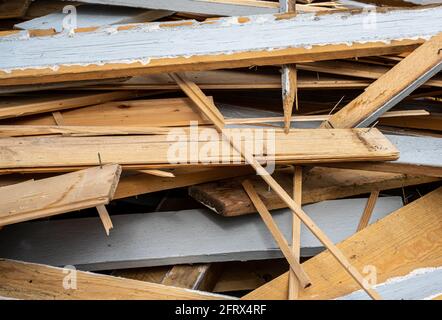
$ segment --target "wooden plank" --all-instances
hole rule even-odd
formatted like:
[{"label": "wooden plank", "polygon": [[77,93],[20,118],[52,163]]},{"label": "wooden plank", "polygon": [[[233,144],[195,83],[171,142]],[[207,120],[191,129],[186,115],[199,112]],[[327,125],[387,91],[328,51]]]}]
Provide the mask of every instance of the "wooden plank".
[{"label": "wooden plank", "polygon": [[[62,112],[52,112],[52,118],[46,114],[32,117],[22,118],[0,122],[0,133],[0,137],[13,137],[43,135],[93,136],[108,135],[122,135],[165,134],[170,131],[166,127],[198,121],[199,125],[208,125],[207,120],[192,111],[192,106],[184,105],[174,104],[175,108],[173,113],[169,113],[167,119],[162,120],[158,115],[162,114],[162,108],[166,114],[172,106],[167,106],[162,104],[146,103],[137,100],[127,106],[132,111],[118,110],[118,108],[125,109],[125,102],[100,105],[71,110],[63,113],[68,116],[69,125],[59,125],[66,122],[60,120],[63,116]],[[272,123],[284,121],[283,117],[267,117],[265,118],[232,118],[225,121],[227,125]],[[423,110],[412,110],[408,111],[396,111],[388,112],[381,117],[384,119],[390,117],[397,117],[402,119],[406,117],[413,117],[417,115],[428,115],[429,113]],[[297,122],[310,122],[327,120],[329,116],[320,116],[293,116],[290,121]],[[56,122],[56,125],[32,125],[36,123],[51,123]],[[86,126],[76,124],[84,122],[97,124]],[[146,122],[158,126],[145,126]],[[128,126],[116,125],[122,123]],[[188,114],[185,108],[189,107]],[[83,118],[81,115],[89,114]],[[188,129],[182,127],[183,131]],[[97,117],[101,113],[101,118]],[[135,126],[137,124],[144,126]]]},{"label": "wooden plank", "polygon": [[[412,92],[429,79],[428,75],[433,76],[442,69],[442,56],[439,49],[442,48],[442,34],[435,36],[414,51],[368,87],[362,94],[332,116],[328,121],[323,123],[321,127],[334,128],[341,128],[360,127],[367,126],[374,122],[381,114],[393,107]],[[378,94],[382,91],[382,95]]]},{"label": "wooden plank", "polygon": [[[439,295],[441,291],[440,284],[442,281],[442,267],[438,267],[436,268],[423,268],[417,269],[404,276],[391,278],[385,282],[376,285],[376,287],[387,300],[427,300]],[[367,298],[364,292],[357,291],[338,298],[338,300],[366,300]]]},{"label": "wooden plank", "polygon": [[[104,233],[101,221],[98,217],[29,222],[5,227],[0,233],[0,255],[6,258],[58,266],[73,265],[82,270],[107,270],[182,264],[256,260],[280,258],[283,256],[259,215],[252,215],[230,219],[215,215],[207,209],[195,209],[176,212],[155,212],[151,213],[112,215],[114,227],[110,238]],[[304,206],[305,210],[332,239],[336,244],[354,233],[365,205],[367,199],[349,199],[328,201]],[[400,197],[379,198],[379,200],[370,222],[375,222],[401,207],[402,202]],[[323,246],[303,225],[301,229],[301,256],[310,257],[324,250]],[[272,213],[273,218],[286,238],[290,241],[292,232],[292,213],[285,209]]]},{"label": "wooden plank", "polygon": [[[296,102],[296,110],[298,110],[298,99],[297,76],[297,70],[295,64],[291,64],[289,65],[284,65],[282,68],[282,96],[283,100],[284,120],[284,128],[287,133],[290,129],[290,121],[292,114],[293,106]],[[296,14],[296,0],[280,0],[280,13],[288,13],[292,12]]]},{"label": "wooden plank", "polygon": [[119,91],[115,92],[92,94],[84,94],[71,97],[65,97],[55,98],[49,97],[41,99],[34,99],[22,101],[16,98],[10,103],[3,101],[0,105],[0,119],[5,119],[48,112],[56,111],[87,106],[104,103],[110,101],[119,100],[136,97],[138,95],[134,92],[126,92]]},{"label": "wooden plank", "polygon": [[[59,111],[63,115],[65,126],[114,126],[121,130],[125,127],[150,127],[179,126],[188,126],[190,121],[197,121],[201,124],[208,124],[207,120],[202,118],[195,110],[195,106],[188,98],[170,98],[168,99],[151,99],[131,100],[100,103],[86,107]],[[9,125],[54,125],[55,121],[47,114],[43,114],[30,117],[10,119],[2,123]],[[168,113],[168,117],[163,116]]]},{"label": "wooden plank", "polygon": [[[381,283],[392,277],[403,276],[418,268],[434,267],[442,265],[442,239],[438,236],[442,231],[442,226],[440,217],[442,208],[442,187],[411,203],[385,218],[355,234],[339,244],[338,247],[352,257],[352,261],[361,271],[366,266],[372,266],[376,269],[377,282]],[[313,285],[299,293],[301,299],[333,299],[351,293],[359,288],[334,260],[330,252],[324,252],[302,264],[311,276]],[[285,299],[288,286],[288,272],[249,294],[243,298],[247,299]]]},{"label": "wooden plank", "polygon": [[[306,174],[303,189],[302,205],[326,200],[342,198],[371,192],[375,190],[385,190],[438,181],[438,178],[419,176],[414,176],[406,174],[374,172],[358,170],[315,167]],[[224,180],[189,187],[189,193],[192,197],[222,216],[234,216],[247,214],[255,212],[249,199],[242,188],[241,183],[245,178]],[[269,191],[267,186],[258,176],[246,176],[252,182],[260,197],[270,210],[284,208],[286,204],[273,191]],[[293,191],[292,173],[276,172],[273,176],[287,192]]]},{"label": "wooden plank", "polygon": [[[0,50],[6,54],[0,64],[0,85],[12,85],[93,79],[103,79],[141,74],[244,67],[254,65],[265,65],[295,63],[344,58],[399,53],[414,48],[425,39],[442,31],[442,27],[438,18],[442,9],[437,7],[412,10],[396,10],[377,13],[377,28],[361,36],[368,12],[356,13],[340,12],[318,15],[315,19],[305,18],[303,14],[293,17],[288,14],[241,18],[228,18],[199,22],[195,21],[145,24],[134,28],[130,26],[120,26],[110,34],[104,30],[77,33],[75,37],[61,35],[33,38],[18,41],[17,38],[24,39],[30,35],[25,31],[0,38]],[[401,27],[391,27],[391,21],[407,21],[408,26],[406,35]],[[74,59],[65,52],[78,52],[85,44],[89,44],[88,51],[81,55],[76,55]],[[13,53],[9,48],[13,43],[16,49]],[[41,50],[47,53],[43,58],[40,54]],[[145,32],[153,28],[158,29],[154,32]],[[334,22],[346,20],[345,24]]]},{"label": "wooden plank", "polygon": [[101,0],[81,0],[79,2],[109,5],[114,5],[153,9],[158,9],[176,11],[213,15],[228,16],[247,15],[275,13],[278,12],[278,4],[268,1],[260,1],[236,0],[232,1],[214,0],[204,1],[206,0],[171,0],[167,1],[155,0],[113,0],[109,1]]},{"label": "wooden plank", "polygon": [[[95,166],[98,162],[97,154],[100,153],[102,163],[116,163],[130,166],[135,169],[145,169],[144,165],[177,166],[202,163],[210,165],[237,165],[245,164],[237,150],[226,152],[224,147],[226,143],[214,129],[194,129],[199,143],[189,143],[194,136],[181,130],[171,132],[167,135],[78,137],[51,136],[45,137],[30,137],[0,138],[0,169],[29,169]],[[245,128],[247,129],[225,129],[223,133],[235,138],[243,138],[242,149],[250,149],[251,145],[258,145],[251,150],[260,160],[275,161],[289,161],[295,163],[306,163],[356,161],[381,161],[398,159],[398,153],[393,145],[376,129],[328,129],[324,130],[310,129],[297,129],[285,134],[282,130]],[[191,155],[188,153],[194,146],[196,151]],[[257,141],[263,141],[260,148]]]},{"label": "wooden plank", "polygon": [[186,172],[176,172],[174,179],[151,176],[144,174],[137,174],[125,176],[121,178],[116,190],[114,197],[114,199],[124,198],[138,195],[148,193],[177,188],[189,186],[201,183],[223,179],[228,176],[233,177],[250,174],[253,171],[249,168],[243,166],[241,167],[222,167],[209,169],[189,170]]},{"label": "wooden plank", "polygon": [[[299,263],[300,252],[301,248],[301,222],[297,216],[293,213],[292,232],[292,245],[291,250]],[[297,204],[302,205],[302,167],[296,166],[294,167],[293,182],[293,196],[294,200]],[[289,283],[288,300],[294,300],[298,298],[300,288],[300,284],[292,270],[289,270]]]},{"label": "wooden plank", "polygon": [[338,165],[340,167],[344,167],[365,170],[370,170],[388,172],[393,172],[418,175],[422,175],[436,177],[442,177],[442,139],[430,137],[420,137],[393,135],[387,135],[388,139],[400,150],[400,158],[397,160],[390,163],[382,163],[378,164],[368,163],[362,163],[360,164],[354,163]]},{"label": "wooden plank", "polygon": [[112,198],[118,182],[121,171],[120,165],[108,165],[101,168],[97,167],[41,180],[35,181],[30,181],[0,188],[0,197],[2,201],[0,217],[0,225],[5,225],[59,214],[72,211],[108,204]]},{"label": "wooden plank", "polygon": [[100,205],[96,207],[99,214],[101,220],[105,229],[107,235],[108,237],[110,233],[110,229],[113,229],[113,225],[110,217],[105,206],[104,205]]},{"label": "wooden plank", "polygon": [[25,15],[26,12],[28,8],[31,3],[31,0],[15,0],[13,1],[3,0],[1,1],[0,2],[0,19],[20,18]]},{"label": "wooden plank", "polygon": [[[0,272],[2,276],[0,280],[0,295],[6,297],[20,299],[45,300],[117,300],[121,299],[126,300],[155,300],[159,299],[194,300],[207,300],[234,299],[230,297],[202,292],[139,281],[120,278],[99,274],[85,272],[59,268],[48,266],[1,259],[0,262]],[[65,288],[62,284],[66,283],[65,279],[69,274],[75,277],[76,285],[77,290],[70,287]],[[68,274],[64,271],[68,270]]]},{"label": "wooden plank", "polygon": [[[377,64],[373,64],[363,63],[352,61],[322,61],[318,62],[304,64],[300,64],[298,67],[299,70],[305,70],[319,72],[328,73],[336,75],[342,75],[376,80],[382,76],[390,70],[389,66],[385,66]],[[426,82],[424,86],[442,87],[442,78],[439,76],[435,76]]]},{"label": "wooden plank", "polygon": [[178,265],[174,266],[167,272],[162,280],[162,284],[176,287],[192,289],[194,290],[211,291],[215,285],[217,279],[219,275],[215,269],[218,269],[218,267],[214,265],[210,264],[197,264],[193,265]]},{"label": "wooden plank", "polygon": [[367,204],[361,217],[361,219],[357,228],[357,232],[360,231],[366,227],[367,227],[377,200],[379,196],[379,191],[372,191],[369,198]]},{"label": "wooden plank", "polygon": [[[134,8],[118,7],[95,5],[84,5],[76,7],[76,24],[75,28],[95,27],[107,25],[124,24],[132,23],[149,22],[169,16],[174,13],[170,11],[160,10],[147,10]],[[64,13],[61,9],[60,11],[55,11],[47,15],[23,22],[15,24],[13,28],[22,30],[43,29],[53,29],[58,32],[63,31],[63,22],[68,13]]]},{"label": "wooden plank", "polygon": [[249,181],[245,180],[242,184],[245,190],[252,202],[258,212],[263,220],[267,228],[272,235],[290,266],[292,271],[296,276],[302,288],[305,288],[311,285],[309,277],[300,266],[298,256],[296,256],[290,248],[285,237],[284,236],[273,219],[270,213],[265,206],[254,189],[252,184]]}]

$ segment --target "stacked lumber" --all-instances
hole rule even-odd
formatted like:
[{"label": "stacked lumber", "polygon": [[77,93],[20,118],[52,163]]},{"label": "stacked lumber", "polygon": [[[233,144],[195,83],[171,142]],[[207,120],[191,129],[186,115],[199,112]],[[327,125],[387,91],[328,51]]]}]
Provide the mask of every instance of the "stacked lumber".
[{"label": "stacked lumber", "polygon": [[341,0],[326,2],[279,0],[143,0],[60,0],[0,1],[0,299],[88,299],[203,300],[273,299],[410,300],[437,298],[441,293],[442,261],[442,8],[439,1],[371,1],[369,8],[364,2]]}]

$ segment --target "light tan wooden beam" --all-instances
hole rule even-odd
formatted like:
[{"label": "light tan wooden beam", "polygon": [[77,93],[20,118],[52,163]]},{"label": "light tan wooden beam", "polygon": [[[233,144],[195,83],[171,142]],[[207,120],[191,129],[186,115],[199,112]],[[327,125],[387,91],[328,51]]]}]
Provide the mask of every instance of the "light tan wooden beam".
[{"label": "light tan wooden beam", "polygon": [[[296,64],[289,64],[282,67],[282,96],[283,100],[284,122],[284,129],[287,134],[290,130],[292,113],[293,109],[293,105],[296,104],[296,110],[298,110],[298,98],[297,77],[297,73]],[[296,0],[280,0],[280,13],[291,13],[296,14]]]},{"label": "light tan wooden beam", "polygon": [[[414,270],[421,268],[438,267],[442,265],[442,225],[441,221],[442,209],[442,188],[439,188],[371,225],[338,244],[339,249],[351,256],[353,264],[360,270],[366,269],[377,278],[377,283],[382,283],[391,278],[407,275]],[[300,299],[333,299],[343,296],[359,289],[355,282],[351,279],[335,260],[330,252],[326,251],[303,263],[304,268],[312,278],[312,286],[300,292]],[[255,300],[285,299],[288,288],[288,271],[285,274],[273,280],[247,295],[243,298]]]},{"label": "light tan wooden beam", "polygon": [[367,204],[361,217],[359,224],[357,228],[357,232],[360,231],[366,227],[367,227],[371,217],[378,198],[379,196],[379,191],[372,191],[369,198],[367,201]]},{"label": "light tan wooden beam", "polygon": [[367,126],[372,123],[382,114],[387,111],[421,85],[426,81],[421,81],[426,75],[442,69],[442,32],[423,44],[368,87],[363,93],[332,116],[332,117],[322,124],[321,128],[349,128],[361,126]]},{"label": "light tan wooden beam", "polygon": [[0,225],[5,225],[51,216],[72,211],[108,204],[113,197],[117,186],[121,171],[121,167],[118,165],[111,164],[101,167],[96,167],[36,181],[32,180],[25,182],[0,188],[0,199],[1,203],[0,220]]},{"label": "light tan wooden beam", "polygon": [[47,300],[156,300],[212,300],[235,299],[230,297],[158,284],[92,273],[22,262],[0,259],[0,296],[18,299]]},{"label": "light tan wooden beam", "polygon": [[[371,298],[376,299],[381,299],[378,293],[367,284],[357,269],[352,266],[344,255],[301,208],[301,206],[295,203],[288,194],[264,168],[255,158],[252,154],[243,151],[240,145],[238,146],[236,142],[230,139],[227,135],[223,134],[224,139],[229,142],[236,151],[240,153],[247,163],[253,167],[258,175],[260,175],[266,182],[281,198],[287,205],[331,253],[342,266]],[[210,107],[200,102],[201,98],[193,100],[201,110],[214,123],[217,130],[223,133],[223,127],[217,125],[219,120],[214,116],[210,116]],[[299,281],[303,282],[302,277],[297,273]],[[192,95],[188,97],[192,99]],[[185,88],[183,85],[183,92]]]},{"label": "light tan wooden beam", "polygon": [[112,229],[113,229],[113,225],[109,214],[105,206],[106,205],[100,205],[96,207],[96,208],[99,214],[101,220],[105,229],[107,236],[109,236],[111,228]]},{"label": "light tan wooden beam", "polygon": [[267,209],[262,201],[259,197],[252,185],[247,179],[242,184],[245,190],[262,219],[278,245],[284,256],[288,262],[292,270],[299,282],[302,288],[308,287],[311,283],[308,275],[304,272],[300,266],[299,259],[299,254],[297,257],[290,248],[287,242],[270,213]]},{"label": "light tan wooden beam", "polygon": [[[301,246],[301,222],[299,218],[293,213],[292,232],[292,250],[293,254],[299,263],[300,252]],[[293,196],[294,200],[298,205],[302,206],[302,181],[303,177],[302,172],[302,167],[298,166],[295,166],[293,176]],[[288,296],[289,300],[294,300],[298,299],[300,287],[299,282],[292,270],[289,270],[289,287]]]}]

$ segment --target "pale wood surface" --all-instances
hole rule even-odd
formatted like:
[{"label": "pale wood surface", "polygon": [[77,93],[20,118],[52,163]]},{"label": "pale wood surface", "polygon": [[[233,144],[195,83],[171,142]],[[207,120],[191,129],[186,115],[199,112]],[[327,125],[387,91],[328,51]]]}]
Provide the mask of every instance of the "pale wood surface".
[{"label": "pale wood surface", "polygon": [[280,249],[290,265],[291,269],[296,275],[300,283],[303,288],[308,287],[311,283],[309,277],[300,266],[299,260],[297,256],[293,253],[289,246],[287,241],[275,222],[272,217],[270,213],[265,206],[254,189],[252,184],[247,180],[242,183],[245,190],[259,214],[278,245]]},{"label": "pale wood surface", "polygon": [[[97,156],[100,152],[102,163],[117,163],[123,165],[146,165],[150,164],[167,165],[171,164],[177,166],[193,162],[197,163],[234,164],[241,164],[242,157],[234,150],[228,154],[220,147],[228,143],[224,140],[214,140],[223,138],[217,134],[208,146],[219,145],[209,153],[201,152],[206,149],[205,140],[202,135],[198,134],[201,141],[196,146],[199,153],[186,156],[171,154],[171,137],[167,135],[141,136],[77,137],[32,137],[0,138],[0,169],[73,167],[90,166],[97,165],[99,161]],[[262,155],[264,149],[256,150],[258,158],[262,160],[290,161],[294,163],[305,163],[394,160],[398,158],[398,153],[395,147],[376,129],[369,130],[363,129],[296,129],[287,134],[280,131],[275,131],[275,141],[268,140],[268,134],[263,134],[264,147],[274,143],[275,157],[269,149],[266,155]],[[250,149],[253,137],[263,132],[258,129],[245,129],[247,133],[245,137],[240,129],[225,129],[224,134],[243,136],[242,149]],[[193,137],[177,131],[172,137],[182,137],[183,141],[188,141]],[[180,146],[181,150],[183,145],[175,144],[176,149]]]},{"label": "pale wood surface", "polygon": [[[301,222],[299,218],[293,213],[292,232],[292,240],[291,242],[292,246],[291,248],[294,255],[299,263],[300,252],[301,248]],[[303,183],[302,167],[298,166],[294,166],[293,183],[293,196],[294,200],[297,204],[302,205],[302,181]],[[299,295],[300,285],[298,280],[295,274],[289,269],[289,284],[288,299],[293,300],[297,299]]]},{"label": "pale wood surface", "polygon": [[[392,277],[404,275],[418,268],[440,266],[442,262],[442,239],[439,235],[442,231],[442,226],[440,217],[442,213],[442,187],[435,191],[415,201],[376,223],[371,225],[340,243],[338,247],[350,257],[353,264],[361,271],[367,265],[373,265],[377,271],[377,283],[383,282]],[[311,275],[313,285],[301,292],[300,299],[332,299],[353,292],[359,288],[334,260],[330,252],[324,252],[302,264],[306,271]],[[288,286],[288,272],[249,294],[243,298],[247,299],[285,299]]]},{"label": "pale wood surface", "polygon": [[[18,99],[16,97],[10,102],[7,100],[0,103],[0,119],[14,118],[16,117],[48,112],[56,111],[93,105],[115,100],[121,100],[129,98],[133,98],[137,96],[136,92],[126,91],[116,91],[116,92],[89,94],[80,94],[68,96],[61,96],[36,98]],[[67,125],[70,122],[66,122]]]},{"label": "pale wood surface", "polygon": [[379,191],[375,191],[371,192],[370,196],[367,202],[367,204],[361,217],[359,224],[357,228],[357,231],[361,231],[363,229],[367,226],[369,222],[378,198],[379,196]]},{"label": "pale wood surface", "polygon": [[119,300],[123,299],[132,300],[132,299],[141,300],[171,299],[178,300],[208,300],[231,299],[230,297],[151,283],[102,275],[79,271],[76,272],[77,289],[72,289],[68,290],[63,287],[64,280],[68,275],[63,269],[42,265],[0,259],[0,272],[2,276],[0,279],[0,295],[5,297],[21,299],[46,300],[70,300],[74,299],[85,300]]},{"label": "pale wood surface", "polygon": [[106,204],[112,199],[116,189],[121,171],[120,165],[106,165],[101,168],[97,167],[40,180],[21,183],[0,188],[0,198],[2,202],[0,214],[0,225],[4,225],[50,216],[63,213]]},{"label": "pale wood surface", "polygon": [[339,128],[347,128],[354,127],[373,114],[377,114],[385,104],[397,96],[419,78],[433,67],[442,62],[442,56],[439,49],[442,48],[442,33],[429,40],[405,58],[368,87],[362,94],[332,116],[328,121],[323,123],[322,127]]}]

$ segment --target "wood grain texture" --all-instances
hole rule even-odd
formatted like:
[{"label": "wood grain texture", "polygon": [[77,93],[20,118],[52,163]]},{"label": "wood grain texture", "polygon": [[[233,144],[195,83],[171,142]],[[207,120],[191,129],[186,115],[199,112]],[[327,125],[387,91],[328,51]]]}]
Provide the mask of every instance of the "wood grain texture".
[{"label": "wood grain texture", "polygon": [[[123,25],[117,28],[111,34],[101,29],[89,32],[78,32],[75,37],[59,35],[54,36],[29,38],[25,41],[16,41],[17,37],[25,38],[30,35],[25,31],[0,38],[0,50],[7,54],[0,63],[0,85],[13,85],[94,79],[102,79],[153,73],[222,69],[261,65],[283,64],[364,56],[398,53],[413,49],[425,39],[442,31],[442,27],[439,19],[441,7],[410,10],[396,10],[377,13],[377,28],[361,36],[368,13],[359,13],[339,12],[331,14],[322,14],[313,19],[311,14],[293,16],[289,14],[281,15],[268,15],[237,20],[229,18],[199,22],[195,21],[146,24],[142,26]],[[409,28],[406,34],[397,22],[392,28],[391,21],[406,21]],[[77,52],[87,44],[88,50],[74,57],[63,52]],[[9,49],[12,44],[17,47],[13,53]],[[41,50],[48,52],[45,56],[41,56]],[[145,32],[154,28],[156,32]]]},{"label": "wood grain texture", "polygon": [[[195,105],[188,98],[172,98],[168,99],[154,99],[126,100],[115,102],[100,103],[99,101],[88,107],[59,111],[63,115],[65,126],[97,126],[101,127],[105,126],[122,127],[153,127],[176,126],[188,126],[190,121],[197,121],[201,124],[208,124],[207,120],[201,117],[196,111]],[[55,125],[54,120],[47,114],[35,115],[37,116],[12,119],[8,119],[8,122],[2,121],[10,125]],[[168,113],[168,117],[163,116]]]},{"label": "wood grain texture", "polygon": [[[442,231],[442,225],[440,217],[442,205],[442,187],[411,203],[385,218],[355,234],[337,245],[341,250],[351,257],[351,261],[359,270],[363,270],[364,266],[371,265],[377,269],[377,279],[378,283],[386,281],[388,278],[405,275],[418,268],[433,267],[442,265],[442,240],[439,235]],[[324,252],[304,263],[305,270],[311,275],[313,286],[301,292],[300,299],[333,299],[351,293],[359,288],[334,260],[330,253]],[[246,299],[285,299],[288,286],[288,272],[244,297]]]},{"label": "wood grain texture", "polygon": [[304,288],[310,286],[311,282],[308,275],[305,272],[300,265],[298,257],[293,252],[290,248],[286,239],[282,233],[273,219],[270,213],[265,206],[259,196],[254,189],[252,184],[246,179],[242,184],[242,185],[265,224],[267,228],[272,235],[290,266],[293,272],[299,280],[301,287]]},{"label": "wood grain texture", "polygon": [[124,92],[119,91],[115,92],[92,94],[82,94],[69,97],[62,96],[48,97],[29,99],[23,101],[15,96],[10,103],[3,101],[0,104],[0,119],[14,118],[29,115],[82,107],[92,105],[101,104],[105,102],[130,98],[134,98],[138,95],[134,92]]},{"label": "wood grain texture", "polygon": [[8,0],[1,0],[0,3],[0,19],[20,18],[24,16],[28,8],[31,3],[31,0],[16,0],[12,1]]},{"label": "wood grain texture", "polygon": [[[306,204],[326,200],[342,198],[371,192],[375,190],[385,190],[426,183],[440,180],[438,178],[415,176],[397,173],[387,173],[345,169],[315,167],[306,174],[303,189],[302,204]],[[221,215],[226,216],[235,216],[254,213],[254,209],[249,199],[242,188],[241,181],[248,178],[252,183],[263,201],[270,210],[283,208],[287,205],[257,176],[248,176],[243,178],[223,180],[189,187],[189,194],[194,198]],[[273,176],[287,192],[291,191],[293,186],[291,173],[276,172]]]},{"label": "wood grain texture", "polygon": [[0,188],[0,198],[2,202],[0,213],[0,225],[5,225],[54,215],[77,210],[108,204],[115,192],[121,171],[120,165],[108,165],[101,167],[96,167],[50,178],[35,181],[33,180]]},{"label": "wood grain texture", "polygon": [[[301,222],[299,218],[293,213],[292,230],[292,235],[291,248],[294,255],[299,263],[300,251],[301,247],[300,243],[301,233]],[[295,166],[293,176],[293,196],[294,200],[298,205],[302,205],[302,185],[303,175],[302,173],[303,169],[299,166]],[[293,272],[289,269],[289,284],[288,299],[293,300],[297,299],[299,295],[300,285],[298,280]]]},{"label": "wood grain texture", "polygon": [[0,295],[8,298],[42,300],[154,300],[159,299],[163,300],[167,299],[182,300],[209,300],[232,299],[230,297],[157,284],[79,271],[76,272],[77,289],[64,289],[64,281],[71,271],[65,272],[64,269],[41,265],[1,259],[0,262],[0,273],[3,275],[0,279]]},{"label": "wood grain texture", "polygon": [[[368,87],[363,93],[332,116],[328,121],[323,123],[321,127],[336,128],[349,128],[359,126],[362,122],[365,126],[375,121],[379,115],[385,112],[406,97],[405,92],[410,93],[418,87],[413,87],[413,84],[426,73],[436,66],[442,63],[442,56],[439,49],[442,48],[442,32],[429,40],[405,58]],[[371,119],[369,123],[365,123],[367,118]],[[384,107],[388,105],[388,109]]]},{"label": "wood grain texture", "polygon": [[[227,219],[213,214],[207,209],[196,209],[173,212],[159,212],[136,214],[121,214],[112,216],[114,228],[109,238],[104,232],[101,221],[98,217],[43,221],[37,221],[7,226],[0,232],[0,256],[10,259],[60,266],[73,265],[82,270],[109,270],[182,264],[256,260],[281,258],[282,254],[259,215],[252,215]],[[331,238],[333,242],[338,243],[354,233],[367,199],[349,199],[328,201],[304,206],[304,209]],[[301,230],[301,256],[310,257],[324,250],[323,245],[302,225]],[[400,197],[380,198],[370,222],[375,222],[401,207],[402,202]],[[292,213],[286,209],[271,213],[273,217],[286,239],[290,242],[292,230]]]},{"label": "wood grain texture", "polygon": [[[172,132],[168,135],[140,136],[72,137],[30,137],[0,138],[0,168],[4,169],[78,167],[98,165],[98,152],[103,164],[110,163],[138,166],[142,169],[144,165],[172,165],[177,166],[195,163],[238,165],[244,163],[237,150],[225,151],[229,145],[214,129],[194,129],[199,143],[189,143],[193,137],[182,130]],[[253,152],[260,160],[289,161],[295,163],[309,163],[353,161],[381,161],[398,159],[398,153],[394,146],[376,129],[368,131],[364,129],[302,129],[292,130],[289,134],[273,129],[226,129],[222,132],[237,140],[242,149]],[[188,153],[193,147],[196,151],[191,154]],[[262,141],[262,148],[255,147],[261,145],[256,141]]]}]

